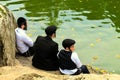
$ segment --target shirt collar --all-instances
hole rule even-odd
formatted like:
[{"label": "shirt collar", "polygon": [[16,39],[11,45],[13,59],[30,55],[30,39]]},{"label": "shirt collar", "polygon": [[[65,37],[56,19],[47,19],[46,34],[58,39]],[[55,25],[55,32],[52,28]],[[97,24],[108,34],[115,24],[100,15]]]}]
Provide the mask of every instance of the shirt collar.
[{"label": "shirt collar", "polygon": [[20,28],[17,28],[17,30],[21,31],[19,32],[24,32],[25,34],[26,31]]},{"label": "shirt collar", "polygon": [[52,38],[48,36],[46,36],[46,39],[52,40]]}]

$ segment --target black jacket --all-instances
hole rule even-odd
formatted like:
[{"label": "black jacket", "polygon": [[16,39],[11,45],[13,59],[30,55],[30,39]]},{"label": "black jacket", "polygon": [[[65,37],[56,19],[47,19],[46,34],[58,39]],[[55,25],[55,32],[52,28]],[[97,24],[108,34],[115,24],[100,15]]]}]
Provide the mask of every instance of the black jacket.
[{"label": "black jacket", "polygon": [[70,51],[61,50],[58,55],[59,62],[60,68],[64,70],[65,69],[71,70],[77,68],[76,64],[72,61],[71,56],[72,56],[72,52]]},{"label": "black jacket", "polygon": [[46,36],[47,37],[38,36],[34,44],[35,55],[33,57],[32,61],[32,65],[37,68],[45,70],[58,70],[59,68],[59,64],[57,56],[58,50],[58,44],[51,39],[50,37]]}]

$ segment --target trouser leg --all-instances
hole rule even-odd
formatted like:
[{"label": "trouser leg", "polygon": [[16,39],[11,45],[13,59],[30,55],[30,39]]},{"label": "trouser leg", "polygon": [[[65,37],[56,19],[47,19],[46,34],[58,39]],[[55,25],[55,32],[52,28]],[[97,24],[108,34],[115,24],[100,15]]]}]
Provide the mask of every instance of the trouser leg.
[{"label": "trouser leg", "polygon": [[78,75],[82,73],[81,70],[78,69],[77,72],[76,72],[73,74],[71,75]]},{"label": "trouser leg", "polygon": [[18,52],[15,54],[21,55],[19,56],[29,57],[33,55],[34,55],[34,51],[33,47],[30,47],[27,51],[23,53]]},{"label": "trouser leg", "polygon": [[34,51],[33,47],[30,47],[28,51],[30,56],[34,55]]},{"label": "trouser leg", "polygon": [[89,74],[90,73],[87,67],[85,66],[87,65],[82,65],[81,68],[82,73]]}]

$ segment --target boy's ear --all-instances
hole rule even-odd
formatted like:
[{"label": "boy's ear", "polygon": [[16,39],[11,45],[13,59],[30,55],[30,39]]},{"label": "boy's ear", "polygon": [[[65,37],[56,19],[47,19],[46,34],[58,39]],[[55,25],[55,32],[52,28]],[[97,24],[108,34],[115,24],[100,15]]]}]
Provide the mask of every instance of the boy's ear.
[{"label": "boy's ear", "polygon": [[55,38],[56,36],[55,32],[54,34],[53,32],[52,37]]},{"label": "boy's ear", "polygon": [[22,23],[21,28],[24,29],[24,25]]}]

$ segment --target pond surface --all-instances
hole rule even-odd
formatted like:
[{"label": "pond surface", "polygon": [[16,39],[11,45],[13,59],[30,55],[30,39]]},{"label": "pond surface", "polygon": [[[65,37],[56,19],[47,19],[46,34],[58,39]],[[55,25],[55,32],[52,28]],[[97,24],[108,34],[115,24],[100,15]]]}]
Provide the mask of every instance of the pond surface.
[{"label": "pond surface", "polygon": [[62,48],[61,43],[63,39],[67,38],[71,38],[76,40],[76,52],[78,53],[80,60],[84,63],[82,64],[87,64],[100,68],[105,69],[112,73],[116,73],[120,74],[120,24],[120,1],[118,0],[1,0],[0,3],[2,4],[11,10],[14,15],[16,19],[21,16],[26,18],[28,20],[28,24],[29,28],[27,32],[30,37],[35,41],[36,37],[39,35],[45,35],[44,32],[44,28],[45,28],[49,25],[57,25],[58,29],[57,31],[57,35],[56,39],[54,39],[59,45],[60,50]]}]

